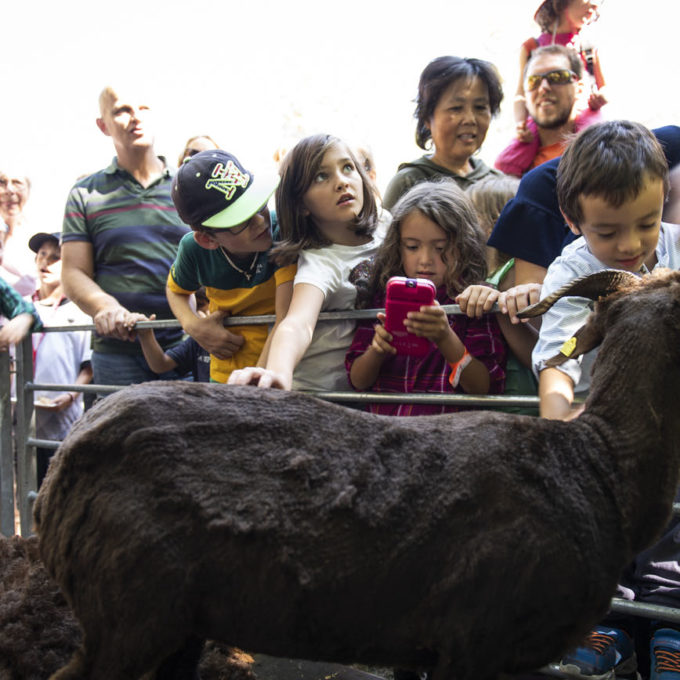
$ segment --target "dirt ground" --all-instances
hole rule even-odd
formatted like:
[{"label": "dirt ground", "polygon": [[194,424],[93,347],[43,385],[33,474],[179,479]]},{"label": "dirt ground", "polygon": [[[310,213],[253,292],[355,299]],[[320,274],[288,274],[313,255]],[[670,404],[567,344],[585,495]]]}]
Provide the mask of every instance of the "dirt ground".
[{"label": "dirt ground", "polygon": [[[391,669],[373,669],[375,672],[368,672],[355,668],[328,663],[278,658],[261,655],[253,655],[254,661],[251,668],[258,680],[391,680],[392,676]],[[380,672],[379,676],[373,673]]]}]

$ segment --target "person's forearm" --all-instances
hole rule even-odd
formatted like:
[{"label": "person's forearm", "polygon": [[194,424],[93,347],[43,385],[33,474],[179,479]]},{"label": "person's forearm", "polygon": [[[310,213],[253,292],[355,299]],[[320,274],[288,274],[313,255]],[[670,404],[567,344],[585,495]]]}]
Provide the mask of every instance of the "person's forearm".
[{"label": "person's forearm", "polygon": [[174,315],[180,323],[185,332],[193,336],[193,330],[195,330],[195,323],[201,320],[191,305],[191,296],[177,293],[166,287],[166,295],[170,308]]},{"label": "person's forearm", "polygon": [[[490,383],[490,379],[488,370],[484,364],[473,356],[470,361],[460,374],[459,385],[467,394],[488,394]],[[456,364],[463,358],[466,348],[464,344],[451,328],[450,333],[444,341],[438,346],[441,353],[449,364]]]},{"label": "person's forearm", "polygon": [[574,397],[574,384],[570,377],[558,369],[554,368],[547,368],[540,372],[539,379],[540,416],[550,419],[568,420]]},{"label": "person's forearm", "polygon": [[105,308],[122,307],[118,301],[111,295],[102,290],[100,286],[82,270],[63,268],[61,278],[65,295],[87,314],[93,318]]},{"label": "person's forearm", "polygon": [[304,355],[311,342],[313,332],[313,328],[304,327],[297,324],[291,323],[289,319],[284,319],[277,330],[272,339],[266,366],[267,370],[273,371],[292,379],[293,371]]},{"label": "person's forearm", "polygon": [[366,390],[372,387],[375,383],[379,375],[382,366],[387,356],[377,351],[370,345],[365,352],[353,361],[350,371],[350,382],[356,390]]},{"label": "person's forearm", "polygon": [[141,346],[143,354],[149,366],[154,373],[161,374],[174,369],[178,364],[166,354],[158,342],[152,329],[140,330],[137,331],[137,336]]},{"label": "person's forearm", "polygon": [[525,366],[529,368],[532,366],[531,357],[532,352],[538,338],[538,334],[535,328],[527,323],[512,324],[507,315],[498,313],[497,316],[502,333],[510,349],[520,362]]},{"label": "person's forearm", "polygon": [[514,100],[513,105],[513,111],[514,117],[516,124],[519,124],[525,122],[528,116],[528,111],[526,105],[526,100],[523,94],[517,94]]}]

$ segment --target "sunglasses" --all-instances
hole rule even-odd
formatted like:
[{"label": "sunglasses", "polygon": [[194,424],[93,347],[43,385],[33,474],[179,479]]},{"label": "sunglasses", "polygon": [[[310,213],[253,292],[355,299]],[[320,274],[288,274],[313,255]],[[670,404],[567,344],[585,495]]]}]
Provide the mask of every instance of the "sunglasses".
[{"label": "sunglasses", "polygon": [[576,80],[577,78],[576,74],[572,71],[568,69],[557,69],[545,73],[530,75],[526,77],[526,85],[528,90],[531,91],[536,90],[541,84],[544,79],[547,80],[550,85],[566,85]]}]

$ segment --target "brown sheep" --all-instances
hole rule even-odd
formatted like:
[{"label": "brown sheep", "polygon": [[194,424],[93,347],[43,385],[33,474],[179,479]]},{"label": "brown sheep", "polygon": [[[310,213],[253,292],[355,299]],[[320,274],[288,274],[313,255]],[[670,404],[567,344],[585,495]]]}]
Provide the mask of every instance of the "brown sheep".
[{"label": "brown sheep", "polygon": [[581,337],[589,344],[603,338],[584,414],[571,423],[489,412],[406,418],[381,417],[337,406],[300,393],[189,383],[158,383],[133,386],[105,399],[84,416],[60,448],[36,503],[35,517],[43,560],[65,593],[85,631],[84,646],[52,680],[129,680],[141,676],[195,637],[219,639],[249,651],[291,657],[433,669],[435,680],[491,680],[500,674],[538,668],[577,644],[606,612],[622,567],[658,536],[668,519],[678,477],[680,425],[675,406],[680,383],[680,273],[672,272],[602,302]]}]

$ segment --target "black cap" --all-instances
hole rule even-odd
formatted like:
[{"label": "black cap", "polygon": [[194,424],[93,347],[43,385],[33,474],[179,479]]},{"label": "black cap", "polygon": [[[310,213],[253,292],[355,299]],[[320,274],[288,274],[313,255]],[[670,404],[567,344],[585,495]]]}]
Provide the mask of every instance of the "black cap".
[{"label": "black cap", "polygon": [[35,234],[29,239],[28,246],[33,252],[37,253],[43,244],[48,240],[54,240],[59,245],[61,236],[61,232],[49,233],[40,232]]},{"label": "black cap", "polygon": [[172,198],[180,218],[186,223],[193,226],[202,225],[213,228],[229,228],[234,227],[248,220],[266,204],[279,182],[279,175],[254,174],[244,168],[235,156],[222,150],[207,150],[186,158],[176,173],[172,187]]}]

